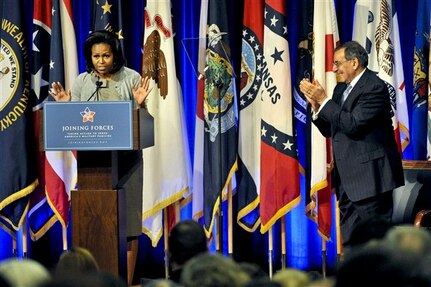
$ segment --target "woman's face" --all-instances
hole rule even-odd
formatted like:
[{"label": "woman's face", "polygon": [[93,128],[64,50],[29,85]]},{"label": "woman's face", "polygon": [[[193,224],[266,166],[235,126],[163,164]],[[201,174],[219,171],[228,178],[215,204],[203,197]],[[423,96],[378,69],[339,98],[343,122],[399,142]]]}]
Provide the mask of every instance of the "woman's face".
[{"label": "woman's face", "polygon": [[92,63],[96,71],[101,78],[105,77],[109,75],[112,69],[114,61],[114,57],[110,45],[103,43],[93,44],[91,51],[92,53],[91,52]]}]

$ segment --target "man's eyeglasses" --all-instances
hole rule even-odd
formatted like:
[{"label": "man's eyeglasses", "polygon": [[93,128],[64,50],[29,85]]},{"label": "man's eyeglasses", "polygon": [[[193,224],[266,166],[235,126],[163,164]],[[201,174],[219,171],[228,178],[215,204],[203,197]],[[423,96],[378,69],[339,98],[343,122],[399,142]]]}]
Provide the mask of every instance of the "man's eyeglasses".
[{"label": "man's eyeglasses", "polygon": [[334,66],[338,67],[342,64],[346,62],[352,61],[350,60],[346,60],[344,61],[334,61],[333,64]]}]

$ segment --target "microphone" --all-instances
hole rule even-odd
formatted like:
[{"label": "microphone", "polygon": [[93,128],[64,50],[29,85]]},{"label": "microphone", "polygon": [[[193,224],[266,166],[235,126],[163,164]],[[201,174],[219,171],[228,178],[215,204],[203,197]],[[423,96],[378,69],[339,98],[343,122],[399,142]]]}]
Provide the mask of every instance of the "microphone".
[{"label": "microphone", "polygon": [[103,82],[98,79],[95,83],[96,85],[96,89],[88,99],[87,101],[89,101],[96,95],[97,102],[99,99],[99,91],[103,84]]}]

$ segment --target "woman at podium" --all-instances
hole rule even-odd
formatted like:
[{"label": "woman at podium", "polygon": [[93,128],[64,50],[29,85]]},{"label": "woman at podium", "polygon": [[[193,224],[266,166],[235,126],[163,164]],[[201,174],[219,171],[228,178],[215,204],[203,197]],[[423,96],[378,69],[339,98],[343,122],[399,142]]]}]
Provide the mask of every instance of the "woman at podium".
[{"label": "woman at podium", "polygon": [[[150,91],[148,78],[143,79],[139,73],[125,66],[125,61],[119,40],[115,34],[104,30],[91,32],[84,44],[84,55],[86,63],[86,72],[80,74],[74,82],[71,90],[66,91],[61,83],[53,81],[49,94],[57,101],[104,101],[131,100],[135,108],[145,107],[145,101]],[[142,233],[142,211],[143,167],[142,150],[120,151],[118,157],[118,165],[119,181],[116,189],[126,189],[126,212],[128,247],[127,259],[128,263],[128,281],[131,282],[136,261],[138,246],[138,238]]]}]

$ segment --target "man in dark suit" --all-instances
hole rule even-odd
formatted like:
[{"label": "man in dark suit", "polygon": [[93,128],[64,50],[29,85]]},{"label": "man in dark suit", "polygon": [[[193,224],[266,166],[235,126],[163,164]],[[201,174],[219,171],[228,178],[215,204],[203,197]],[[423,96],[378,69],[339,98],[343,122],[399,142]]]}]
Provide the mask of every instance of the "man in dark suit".
[{"label": "man in dark suit", "polygon": [[300,88],[311,105],[313,112],[313,122],[324,137],[331,137],[334,163],[333,180],[340,209],[340,226],[344,247],[349,246],[351,231],[356,227],[358,223],[373,217],[379,217],[391,222],[393,207],[392,190],[404,184],[404,179],[401,159],[395,139],[391,118],[391,107],[389,93],[386,85],[374,72],[367,69],[368,57],[366,50],[357,42],[351,41],[336,48],[334,54],[333,71],[337,76],[339,82],[334,89],[332,99],[327,96],[324,90],[317,80],[310,82],[307,78],[301,81]]}]

